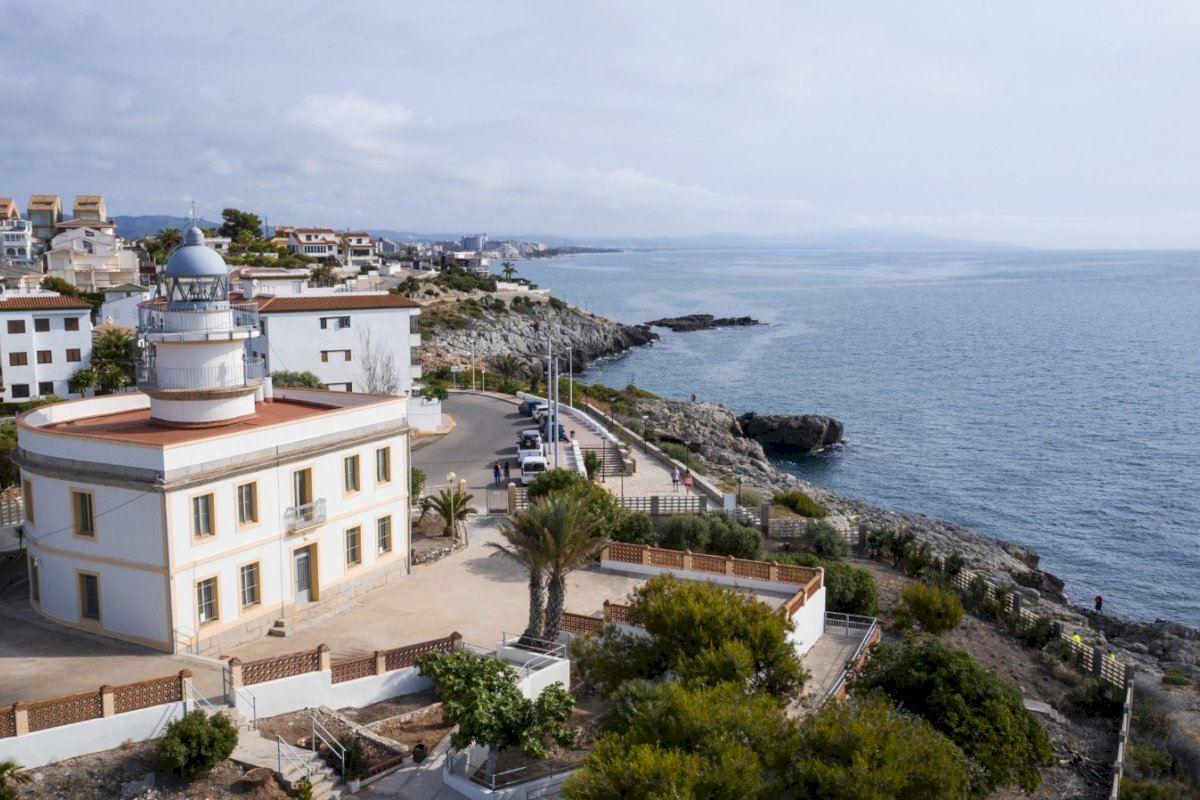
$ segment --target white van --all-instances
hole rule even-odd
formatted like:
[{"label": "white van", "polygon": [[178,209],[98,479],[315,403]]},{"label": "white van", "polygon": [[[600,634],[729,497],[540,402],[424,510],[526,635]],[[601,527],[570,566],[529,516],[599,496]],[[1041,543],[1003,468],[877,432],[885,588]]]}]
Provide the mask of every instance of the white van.
[{"label": "white van", "polygon": [[540,424],[545,416],[549,413],[549,405],[546,403],[539,403],[533,407],[532,417]]},{"label": "white van", "polygon": [[517,457],[518,463],[529,457],[538,457],[543,455],[542,445],[543,443],[540,433],[535,429],[521,430],[517,443]]},{"label": "white van", "polygon": [[520,484],[526,486],[538,475],[546,471],[548,467],[546,458],[539,456],[530,456],[521,461]]}]

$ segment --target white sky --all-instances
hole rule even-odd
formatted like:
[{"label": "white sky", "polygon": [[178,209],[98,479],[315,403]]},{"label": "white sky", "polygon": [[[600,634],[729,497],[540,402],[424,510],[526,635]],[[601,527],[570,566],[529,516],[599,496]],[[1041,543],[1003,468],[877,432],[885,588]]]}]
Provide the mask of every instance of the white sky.
[{"label": "white sky", "polygon": [[905,230],[1044,246],[1200,247],[1200,4],[1193,2],[728,2],[203,2],[0,2],[0,196],[103,193],[113,214],[184,213],[190,196],[210,219],[226,204],[251,208],[280,223],[491,233],[644,236],[733,232],[787,234],[843,228]]}]

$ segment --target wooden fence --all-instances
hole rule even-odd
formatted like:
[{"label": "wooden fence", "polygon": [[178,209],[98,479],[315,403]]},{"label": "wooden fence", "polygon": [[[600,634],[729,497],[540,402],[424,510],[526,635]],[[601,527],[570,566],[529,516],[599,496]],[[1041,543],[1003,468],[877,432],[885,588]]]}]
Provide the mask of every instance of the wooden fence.
[{"label": "wooden fence", "polygon": [[0,738],[19,736],[65,725],[114,716],[118,714],[184,700],[186,680],[191,677],[190,671],[184,670],[176,674],[115,686],[104,685],[95,690],[28,703],[18,702],[0,710]]}]

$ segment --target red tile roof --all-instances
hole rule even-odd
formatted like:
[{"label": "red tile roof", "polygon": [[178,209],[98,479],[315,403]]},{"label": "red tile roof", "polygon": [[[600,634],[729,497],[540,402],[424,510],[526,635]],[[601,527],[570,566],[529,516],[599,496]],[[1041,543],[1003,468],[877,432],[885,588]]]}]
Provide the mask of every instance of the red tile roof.
[{"label": "red tile roof", "polygon": [[80,299],[66,296],[9,294],[0,297],[0,312],[30,310],[91,309],[90,304]]},{"label": "red tile roof", "polygon": [[421,308],[420,302],[395,294],[377,295],[332,294],[334,295],[257,297],[261,313],[278,313],[320,311],[386,309],[391,308]]}]

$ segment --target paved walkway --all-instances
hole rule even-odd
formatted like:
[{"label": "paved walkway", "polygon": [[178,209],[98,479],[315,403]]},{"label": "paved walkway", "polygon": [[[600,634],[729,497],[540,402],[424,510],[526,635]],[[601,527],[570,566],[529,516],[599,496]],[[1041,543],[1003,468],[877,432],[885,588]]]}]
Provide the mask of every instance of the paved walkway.
[{"label": "paved walkway", "polygon": [[[440,638],[458,630],[466,642],[492,649],[504,632],[519,633],[524,630],[528,617],[527,571],[509,557],[486,546],[488,542],[499,541],[500,516],[471,519],[469,547],[434,563],[415,567],[412,575],[398,579],[389,585],[360,596],[350,607],[324,618],[284,638],[264,637],[224,652],[247,660],[329,644],[334,659]],[[599,613],[605,599],[622,600],[643,580],[638,577],[602,571],[597,567],[575,571],[568,578],[567,610],[583,614]]]},{"label": "paved walkway", "polygon": [[413,765],[400,770],[361,790],[356,796],[375,798],[399,798],[403,800],[461,800],[461,795],[443,784],[442,777],[442,769],[449,751],[449,739],[447,738],[436,747],[425,761],[418,765]]},{"label": "paved walkway", "polygon": [[861,641],[860,637],[823,633],[804,657],[805,667],[811,672],[811,678],[805,684],[803,695],[805,699],[818,697],[828,691],[834,684]]}]

